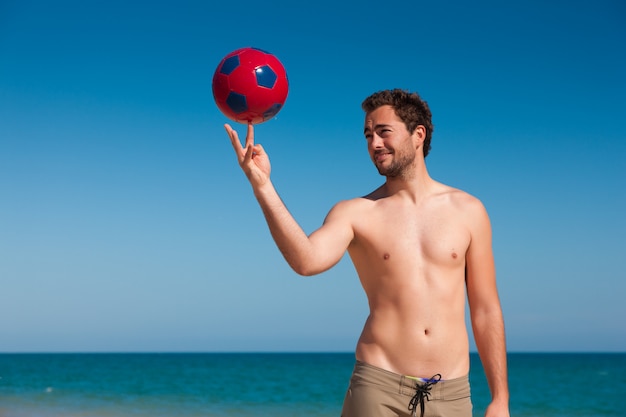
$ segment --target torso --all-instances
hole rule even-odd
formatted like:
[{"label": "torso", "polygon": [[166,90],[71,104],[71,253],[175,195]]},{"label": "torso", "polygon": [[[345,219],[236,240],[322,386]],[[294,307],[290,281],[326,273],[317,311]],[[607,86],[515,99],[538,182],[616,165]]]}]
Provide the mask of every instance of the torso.
[{"label": "torso", "polygon": [[357,359],[393,372],[419,377],[429,377],[440,372],[445,380],[467,375],[469,368],[468,338],[465,322],[465,255],[471,240],[463,205],[474,197],[438,183],[421,201],[414,201],[401,194],[386,197],[377,191],[366,198],[353,200],[357,220],[353,225],[354,239],[349,248],[349,252],[368,298],[370,312],[356,349]]}]

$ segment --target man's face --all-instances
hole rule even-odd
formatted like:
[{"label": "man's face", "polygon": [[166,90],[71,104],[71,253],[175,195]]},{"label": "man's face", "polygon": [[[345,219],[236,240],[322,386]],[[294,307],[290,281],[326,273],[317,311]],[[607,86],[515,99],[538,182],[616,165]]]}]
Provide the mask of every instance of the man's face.
[{"label": "man's face", "polygon": [[390,106],[384,105],[365,115],[365,121],[364,134],[367,141],[369,154],[379,173],[387,177],[397,177],[407,175],[412,169],[416,154],[416,145],[402,120],[396,115],[394,109]]}]

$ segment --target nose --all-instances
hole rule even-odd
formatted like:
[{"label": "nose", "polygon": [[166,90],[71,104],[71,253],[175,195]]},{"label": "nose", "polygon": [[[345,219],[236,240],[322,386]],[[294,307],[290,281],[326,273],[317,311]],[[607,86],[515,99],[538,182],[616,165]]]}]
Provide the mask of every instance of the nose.
[{"label": "nose", "polygon": [[382,138],[382,137],[375,133],[373,133],[370,140],[370,147],[374,149],[384,148],[384,142]]}]

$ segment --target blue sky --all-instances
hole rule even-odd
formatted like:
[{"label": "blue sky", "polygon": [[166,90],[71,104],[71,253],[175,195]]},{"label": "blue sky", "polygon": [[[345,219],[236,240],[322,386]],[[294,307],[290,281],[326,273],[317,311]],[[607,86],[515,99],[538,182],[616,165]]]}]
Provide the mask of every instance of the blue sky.
[{"label": "blue sky", "polygon": [[511,351],[624,351],[626,347],[626,275],[624,271],[626,224],[626,81],[626,8],[621,1],[405,2],[247,2],[160,2],[3,0],[0,9],[0,352],[85,351],[352,351],[367,314],[366,300],[348,258],[321,276],[304,278],[291,272],[276,249],[222,126],[227,120],[214,105],[210,85],[214,69],[225,54],[246,45],[273,52],[286,66],[291,86],[286,105],[276,118],[257,127],[257,139],[271,155],[274,184],[306,232],[313,232],[336,201],[366,194],[382,182],[367,156],[362,130],[361,100],[376,90],[398,87],[419,92],[430,104],[436,129],[427,163],[432,177],[472,193],[483,201],[491,216],[499,284]]}]

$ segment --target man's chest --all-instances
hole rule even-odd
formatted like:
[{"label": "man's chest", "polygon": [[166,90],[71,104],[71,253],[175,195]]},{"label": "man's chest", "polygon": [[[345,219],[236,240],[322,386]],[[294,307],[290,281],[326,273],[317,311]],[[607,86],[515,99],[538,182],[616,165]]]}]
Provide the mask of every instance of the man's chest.
[{"label": "man's chest", "polygon": [[388,216],[374,215],[369,218],[361,219],[355,228],[356,243],[372,256],[377,256],[385,260],[408,261],[441,264],[456,265],[464,262],[465,254],[471,241],[471,236],[467,227],[460,218],[450,211],[442,210],[430,210],[421,212],[417,211],[409,213],[403,212]]}]

